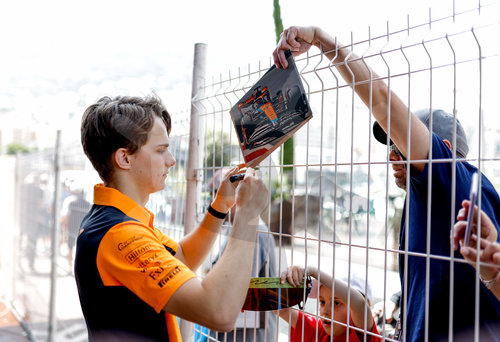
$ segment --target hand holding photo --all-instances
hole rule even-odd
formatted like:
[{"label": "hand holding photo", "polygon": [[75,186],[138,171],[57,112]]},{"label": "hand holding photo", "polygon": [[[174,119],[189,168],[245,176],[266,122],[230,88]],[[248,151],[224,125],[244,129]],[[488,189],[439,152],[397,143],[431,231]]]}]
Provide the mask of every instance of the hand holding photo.
[{"label": "hand holding photo", "polygon": [[295,305],[302,309],[312,288],[312,281],[310,277],[308,277],[305,283],[303,280],[301,286],[296,287],[287,282],[282,285],[280,277],[258,277],[256,278],[251,278],[250,284],[242,310],[253,311],[266,311],[279,310],[289,308]]},{"label": "hand holding photo", "polygon": [[273,66],[252,87],[230,110],[231,117],[236,130],[242,152],[247,166],[252,167],[256,166],[290,137],[313,116],[307,100],[300,76],[291,53],[287,51],[287,60],[289,64],[288,69],[279,69]]}]

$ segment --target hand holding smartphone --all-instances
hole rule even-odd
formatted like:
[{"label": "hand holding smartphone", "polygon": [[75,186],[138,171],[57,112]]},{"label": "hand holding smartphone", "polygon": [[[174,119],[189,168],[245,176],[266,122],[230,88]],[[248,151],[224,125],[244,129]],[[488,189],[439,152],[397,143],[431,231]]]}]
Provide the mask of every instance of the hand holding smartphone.
[{"label": "hand holding smartphone", "polygon": [[467,218],[467,222],[464,239],[464,246],[469,246],[470,239],[472,228],[472,223],[474,215],[474,209],[477,201],[478,191],[478,174],[477,172],[473,174],[471,183],[470,192],[469,198],[470,202]]}]

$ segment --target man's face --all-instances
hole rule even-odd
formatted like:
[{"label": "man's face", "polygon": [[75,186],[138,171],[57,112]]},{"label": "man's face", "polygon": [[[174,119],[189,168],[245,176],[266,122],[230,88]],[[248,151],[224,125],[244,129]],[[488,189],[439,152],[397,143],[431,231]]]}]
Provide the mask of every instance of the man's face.
[{"label": "man's face", "polygon": [[170,167],[175,166],[175,160],[168,148],[170,144],[169,137],[164,123],[159,117],[155,117],[154,125],[149,133],[147,142],[132,156],[134,160],[133,167],[133,171],[135,179],[142,189],[149,194],[164,189],[166,180]]},{"label": "man's face", "polygon": [[[395,182],[398,187],[406,191],[407,187],[406,186],[406,174],[407,172],[406,165],[401,163],[394,163],[396,164],[392,164],[392,166],[394,173]],[[395,145],[391,145],[391,151],[389,157],[390,161],[403,161],[404,159],[399,151]]]}]

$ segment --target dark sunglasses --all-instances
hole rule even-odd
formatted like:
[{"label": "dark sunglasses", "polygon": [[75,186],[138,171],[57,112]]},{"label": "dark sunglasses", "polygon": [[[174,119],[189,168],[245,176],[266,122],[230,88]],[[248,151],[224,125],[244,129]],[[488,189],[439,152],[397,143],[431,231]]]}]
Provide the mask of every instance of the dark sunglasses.
[{"label": "dark sunglasses", "polygon": [[297,305],[302,310],[312,287],[312,279],[308,276],[305,283],[305,290],[303,281],[301,286],[294,287],[287,282],[285,284],[281,284],[280,277],[275,277],[267,278],[263,277],[257,278],[251,278],[250,284],[242,310],[253,311],[267,311],[285,309]]}]

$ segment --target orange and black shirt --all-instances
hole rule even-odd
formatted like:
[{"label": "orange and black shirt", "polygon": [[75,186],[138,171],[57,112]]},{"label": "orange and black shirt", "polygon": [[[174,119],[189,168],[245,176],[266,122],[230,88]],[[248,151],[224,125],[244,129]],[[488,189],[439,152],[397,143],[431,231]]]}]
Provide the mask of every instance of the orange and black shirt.
[{"label": "orange and black shirt", "polygon": [[161,311],[175,291],[188,280],[196,276],[190,269],[175,257],[178,247],[177,243],[153,226],[154,215],[117,190],[105,187],[100,184],[94,187],[94,204],[82,222],[81,229],[77,242],[75,262],[75,274],[82,310],[86,320],[90,340],[158,341],[181,341],[176,317]]}]

